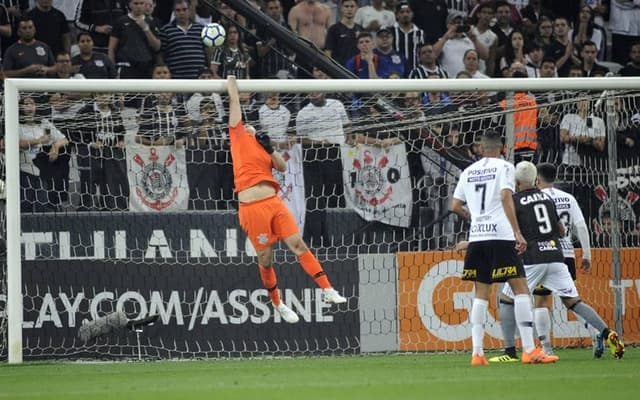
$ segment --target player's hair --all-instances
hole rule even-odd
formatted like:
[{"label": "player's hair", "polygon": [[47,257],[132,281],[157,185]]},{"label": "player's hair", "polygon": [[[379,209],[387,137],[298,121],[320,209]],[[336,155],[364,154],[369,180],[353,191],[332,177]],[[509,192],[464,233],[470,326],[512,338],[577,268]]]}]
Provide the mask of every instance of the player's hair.
[{"label": "player's hair", "polygon": [[497,149],[502,147],[502,139],[500,134],[496,131],[492,130],[487,130],[481,138],[481,142],[483,146],[487,149]]},{"label": "player's hair", "polygon": [[524,185],[535,186],[537,175],[538,173],[535,165],[528,161],[521,161],[516,165],[515,176],[516,180]]},{"label": "player's hair", "polygon": [[540,179],[545,183],[550,184],[555,182],[557,175],[557,169],[554,164],[548,163],[542,163],[537,166],[537,172]]}]

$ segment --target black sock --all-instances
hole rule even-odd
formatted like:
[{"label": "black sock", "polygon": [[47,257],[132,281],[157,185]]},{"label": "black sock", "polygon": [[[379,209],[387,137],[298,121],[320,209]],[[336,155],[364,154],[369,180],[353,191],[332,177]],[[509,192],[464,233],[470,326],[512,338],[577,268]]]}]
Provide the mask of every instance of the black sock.
[{"label": "black sock", "polygon": [[513,358],[517,358],[516,352],[516,348],[514,345],[513,347],[509,347],[505,348],[505,354],[508,355]]}]

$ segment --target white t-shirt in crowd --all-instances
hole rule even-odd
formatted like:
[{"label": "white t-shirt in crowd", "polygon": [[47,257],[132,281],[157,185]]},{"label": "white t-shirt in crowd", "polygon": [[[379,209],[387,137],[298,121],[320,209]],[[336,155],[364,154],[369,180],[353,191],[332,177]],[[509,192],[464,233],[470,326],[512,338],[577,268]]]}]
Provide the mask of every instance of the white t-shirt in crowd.
[{"label": "white t-shirt in crowd", "polygon": [[[474,25],[471,30],[476,36],[480,42],[486,46],[488,51],[493,45],[497,43],[498,37],[491,29],[487,29],[485,32],[481,33],[478,30]],[[486,73],[486,63],[483,59],[479,59],[479,70],[484,73]]]},{"label": "white t-shirt in crowd", "polygon": [[264,104],[259,108],[259,121],[261,130],[269,135],[272,140],[276,142],[283,142],[287,141],[287,131],[289,126],[291,115],[290,111],[284,106],[280,104],[278,108],[273,109]]},{"label": "white t-shirt in crowd", "polygon": [[297,135],[306,136],[311,140],[320,141],[324,140],[330,143],[337,144],[345,144],[345,140],[344,127],[350,122],[343,104],[339,101],[334,99],[326,99],[324,106],[318,107],[310,103],[298,112],[296,120],[296,127]]},{"label": "white t-shirt in crowd", "polygon": [[446,40],[439,58],[440,65],[450,78],[455,78],[458,72],[464,70],[463,56],[466,51],[470,49],[475,49],[475,46],[471,40],[466,35],[465,37]]},{"label": "white t-shirt in crowd", "polygon": [[[604,121],[600,118],[592,115],[587,116],[592,119],[592,127],[588,128],[587,125],[587,120],[576,114],[566,114],[563,118],[560,125],[560,130],[567,130],[570,136],[588,136],[592,138],[606,137],[606,129]],[[578,166],[582,165],[575,143],[565,143],[565,146],[562,158],[562,163],[566,165]]]},{"label": "white t-shirt in crowd", "polygon": [[22,140],[29,140],[38,138],[45,134],[45,130],[48,129],[50,133],[50,138],[48,142],[41,144],[37,144],[31,145],[29,149],[20,149],[20,170],[35,176],[39,176],[39,170],[33,163],[33,161],[42,150],[42,146],[48,146],[60,140],[65,139],[65,136],[49,121],[45,119],[40,122],[42,123],[33,125],[21,124],[19,126],[19,138]]},{"label": "white t-shirt in crowd", "polygon": [[377,20],[381,28],[382,27],[390,27],[396,22],[395,15],[392,11],[384,9],[380,11],[376,10],[373,6],[366,6],[358,9],[355,16],[355,23],[361,25],[365,30],[372,21]]}]

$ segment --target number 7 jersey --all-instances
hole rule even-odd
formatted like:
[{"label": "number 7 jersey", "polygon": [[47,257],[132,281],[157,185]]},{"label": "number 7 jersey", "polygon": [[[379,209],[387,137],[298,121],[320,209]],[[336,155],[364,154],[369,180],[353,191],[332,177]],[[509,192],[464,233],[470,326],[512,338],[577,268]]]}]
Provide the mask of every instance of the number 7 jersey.
[{"label": "number 7 jersey", "polygon": [[514,169],[512,164],[502,159],[488,157],[475,162],[464,170],[460,176],[453,197],[466,203],[471,215],[471,222],[469,234],[469,242],[475,242],[491,240],[504,240],[515,241],[513,230],[504,212],[501,199],[501,190],[506,189],[515,192]]}]

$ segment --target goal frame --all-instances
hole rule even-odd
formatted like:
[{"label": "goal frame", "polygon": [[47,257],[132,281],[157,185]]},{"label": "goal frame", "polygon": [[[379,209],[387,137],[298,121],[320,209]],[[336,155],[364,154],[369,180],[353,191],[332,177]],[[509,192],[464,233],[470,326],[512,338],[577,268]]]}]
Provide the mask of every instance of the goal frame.
[{"label": "goal frame", "polygon": [[[21,224],[20,213],[19,141],[18,132],[19,99],[21,91],[42,92],[134,92],[147,93],[163,91],[181,93],[210,92],[225,93],[226,80],[112,80],[8,79],[4,81],[5,89],[4,105],[5,113],[6,188],[7,239],[7,290],[6,309],[8,324],[8,363],[19,363],[23,361],[22,327],[23,323]],[[453,92],[476,91],[500,91],[510,93],[519,91],[572,90],[593,90],[600,91],[640,89],[640,79],[632,77],[601,78],[472,79],[444,80],[322,80],[238,80],[238,91],[259,93],[274,92],[305,93],[314,92],[334,93],[371,92],[373,86],[377,92],[410,92],[441,91]],[[612,207],[612,240],[614,268],[614,288],[616,307],[615,323],[620,324],[622,295],[622,288],[620,283],[619,236],[617,225],[617,207]],[[615,144],[615,129],[613,125],[613,101],[605,97],[607,114],[607,141]],[[609,187],[613,205],[617,204],[617,194],[614,170],[609,170]],[[507,144],[512,143],[513,111],[507,114]],[[609,162],[616,161],[616,146],[609,146]],[[622,326],[615,326],[620,333]]]}]

